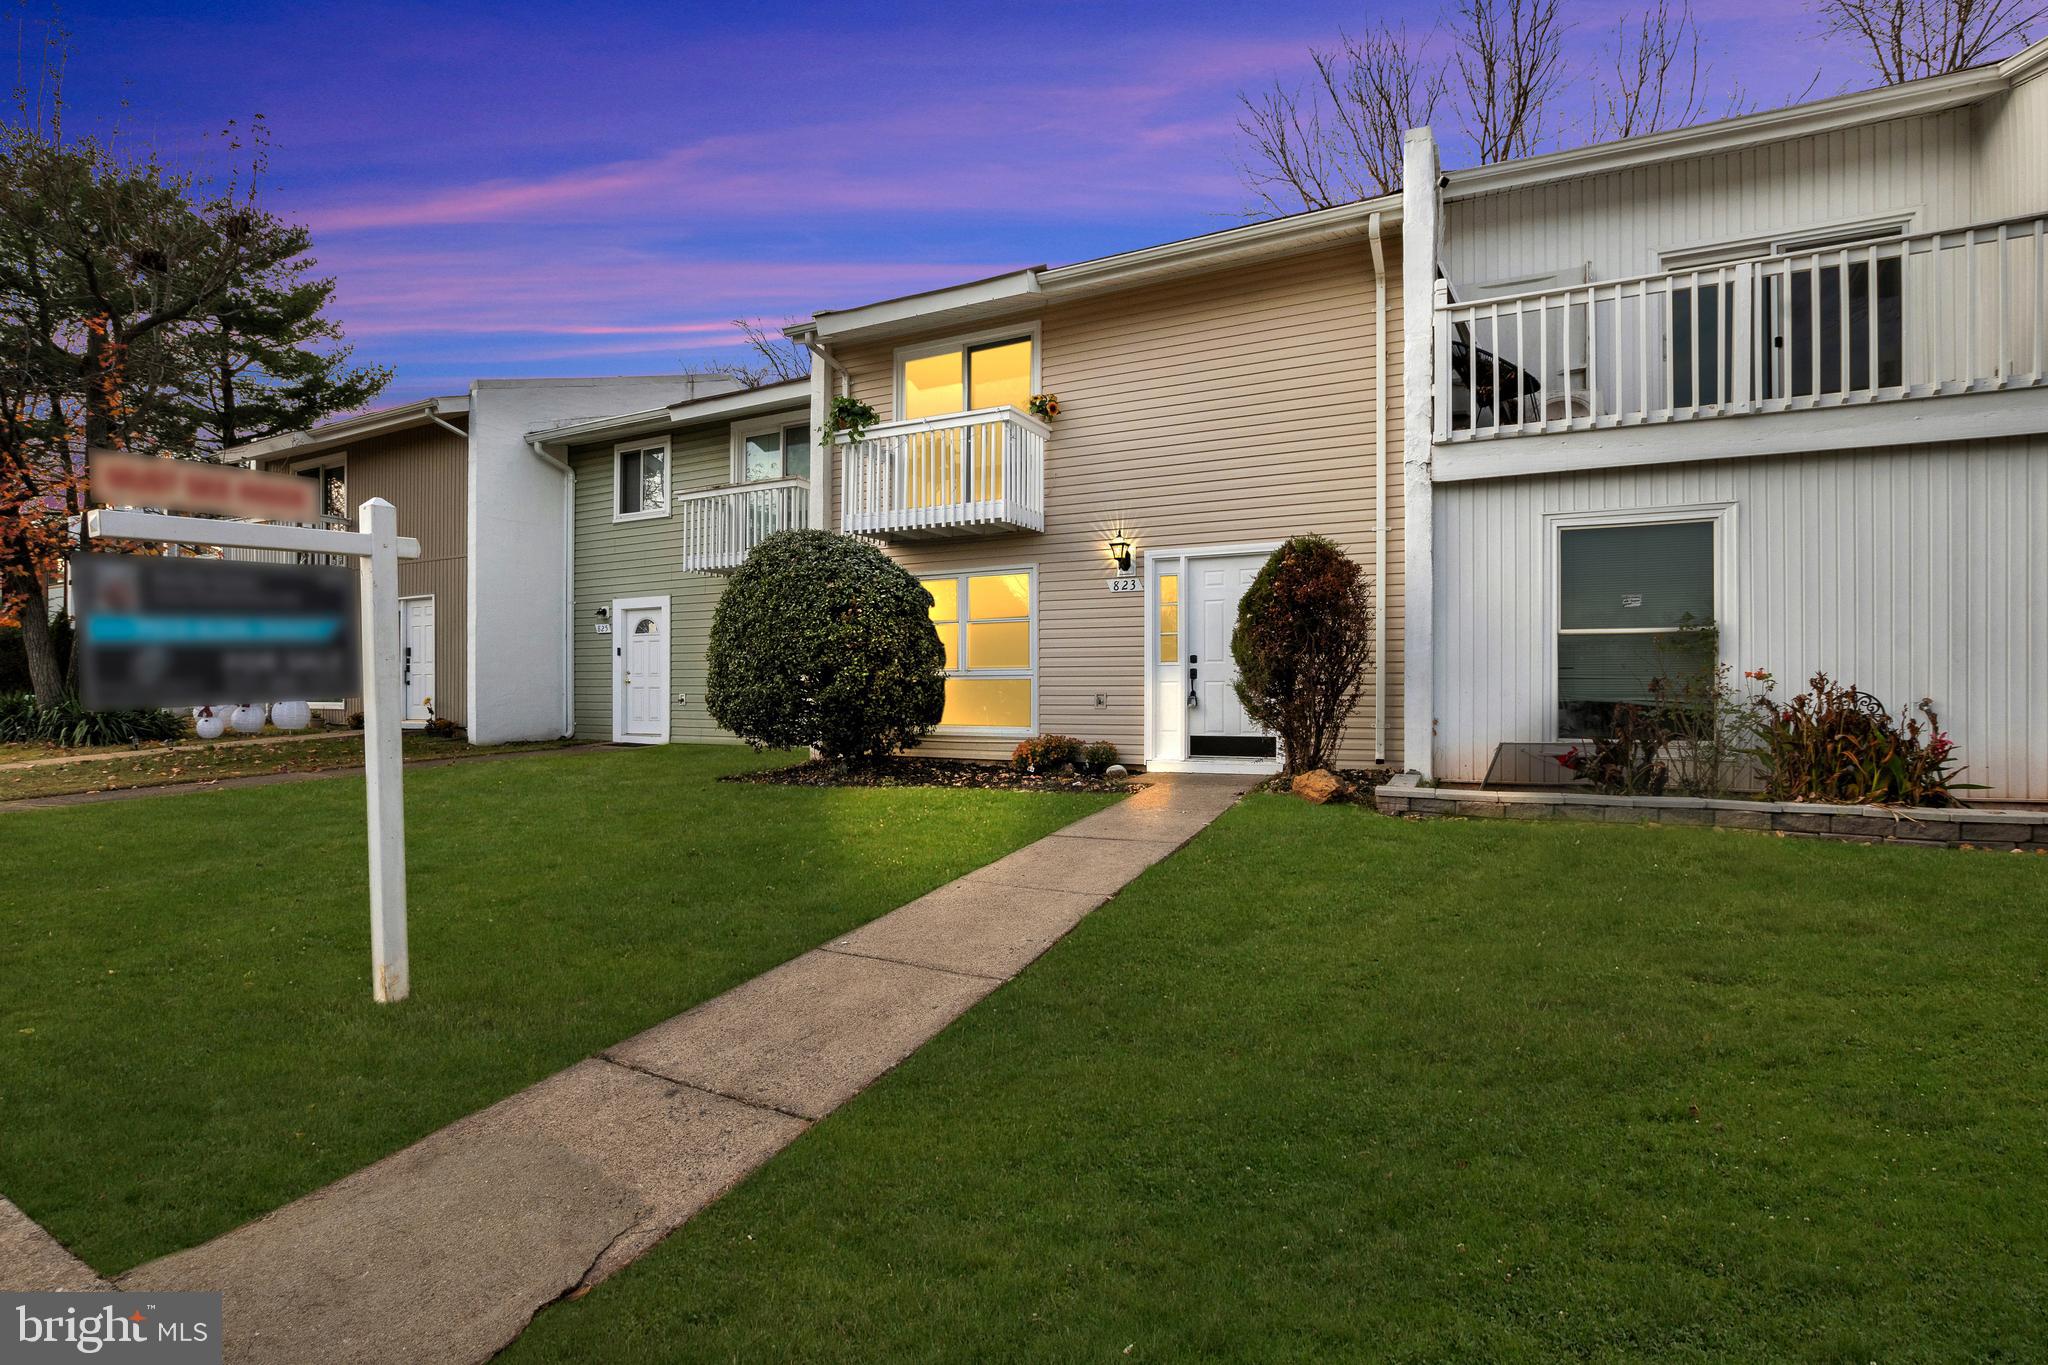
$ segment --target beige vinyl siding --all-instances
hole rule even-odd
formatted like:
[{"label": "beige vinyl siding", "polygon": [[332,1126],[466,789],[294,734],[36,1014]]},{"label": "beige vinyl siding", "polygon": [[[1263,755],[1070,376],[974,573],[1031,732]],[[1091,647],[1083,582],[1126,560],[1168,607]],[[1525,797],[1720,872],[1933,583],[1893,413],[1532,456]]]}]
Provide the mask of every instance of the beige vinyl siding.
[{"label": "beige vinyl siding", "polygon": [[[670,516],[614,524],[616,442],[575,449],[569,458],[576,475],[574,648],[575,724],[578,738],[608,742],[613,734],[612,652],[615,636],[596,634],[597,610],[619,598],[667,595],[670,599],[670,643],[671,742],[738,742],[711,720],[705,708],[706,652],[712,615],[727,582],[723,576],[682,570],[682,523],[674,502],[681,494],[732,483],[730,425],[720,423],[671,434]],[[792,420],[805,421],[806,409],[792,409]]]},{"label": "beige vinyl siding", "polygon": [[[397,509],[399,534],[420,540],[420,558],[399,563],[400,596],[434,596],[436,691],[431,703],[436,714],[466,726],[467,595],[466,570],[467,439],[436,426],[367,439],[318,462],[345,462],[350,517],[364,500],[382,497]],[[298,461],[288,454],[266,466],[286,470]],[[359,697],[345,700],[350,709],[360,709]]]},{"label": "beige vinyl siding", "polygon": [[[1134,763],[1144,759],[1144,596],[1108,593],[1107,531],[1120,520],[1140,550],[1276,541],[1304,531],[1328,534],[1372,574],[1375,507],[1374,389],[1383,379],[1373,348],[1372,264],[1367,245],[1350,244],[1055,306],[1041,311],[1043,388],[1058,395],[1064,408],[1047,443],[1046,533],[891,545],[891,554],[917,574],[1032,564],[1038,570],[1038,730],[1111,740]],[[1399,761],[1401,649],[1401,322],[1398,250],[1388,250],[1388,582],[1375,585],[1375,602],[1388,616],[1389,759]],[[894,348],[907,340],[842,350],[855,392],[892,416]],[[921,751],[940,756],[1004,757],[1016,741],[951,733],[932,736]],[[1374,757],[1370,689],[1347,734],[1343,761],[1363,766]]]}]

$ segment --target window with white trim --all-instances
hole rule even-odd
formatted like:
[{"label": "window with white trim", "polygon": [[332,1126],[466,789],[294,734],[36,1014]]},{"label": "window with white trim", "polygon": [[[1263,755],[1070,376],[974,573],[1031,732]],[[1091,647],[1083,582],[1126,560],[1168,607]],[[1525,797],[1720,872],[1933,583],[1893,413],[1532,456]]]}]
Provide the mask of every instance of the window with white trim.
[{"label": "window with white trim", "polygon": [[929,613],[945,652],[945,706],[942,727],[1027,732],[1032,729],[1035,682],[1035,580],[1030,569],[1015,569],[919,578],[934,600]]},{"label": "window with white trim", "polygon": [[1711,520],[1671,520],[1636,524],[1560,527],[1558,546],[1557,726],[1559,738],[1585,738],[1605,733],[1619,704],[1650,702],[1649,681],[1659,676],[1674,677],[1712,663],[1698,654],[1713,638],[1704,629],[1716,621],[1715,523]]},{"label": "window with white trim", "polygon": [[735,476],[738,481],[750,483],[792,478],[809,479],[811,472],[811,435],[807,421],[761,423],[735,429]]},{"label": "window with white trim", "polygon": [[1027,334],[952,346],[927,354],[902,356],[899,361],[898,390],[901,397],[899,419],[915,419],[1004,406],[1025,410],[1035,383],[1035,337]]},{"label": "window with white trim", "polygon": [[669,499],[669,444],[665,438],[658,441],[623,444],[615,448],[615,491],[614,522],[667,515]]}]

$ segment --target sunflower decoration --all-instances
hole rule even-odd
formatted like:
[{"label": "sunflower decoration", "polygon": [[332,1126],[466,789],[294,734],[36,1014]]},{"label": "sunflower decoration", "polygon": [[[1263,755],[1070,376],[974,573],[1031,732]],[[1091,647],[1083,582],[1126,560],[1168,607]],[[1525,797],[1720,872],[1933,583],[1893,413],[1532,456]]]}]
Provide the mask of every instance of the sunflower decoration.
[{"label": "sunflower decoration", "polygon": [[1033,415],[1049,423],[1058,417],[1062,409],[1057,395],[1049,393],[1033,394],[1027,403],[1027,410]]}]

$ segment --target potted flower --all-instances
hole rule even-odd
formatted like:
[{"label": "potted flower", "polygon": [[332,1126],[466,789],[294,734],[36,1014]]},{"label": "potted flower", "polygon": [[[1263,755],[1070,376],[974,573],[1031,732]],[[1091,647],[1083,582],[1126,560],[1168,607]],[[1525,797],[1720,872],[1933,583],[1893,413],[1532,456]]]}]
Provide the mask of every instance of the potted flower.
[{"label": "potted flower", "polygon": [[1057,418],[1062,410],[1060,402],[1056,394],[1049,393],[1033,394],[1027,402],[1027,411],[1032,415],[1049,424]]}]

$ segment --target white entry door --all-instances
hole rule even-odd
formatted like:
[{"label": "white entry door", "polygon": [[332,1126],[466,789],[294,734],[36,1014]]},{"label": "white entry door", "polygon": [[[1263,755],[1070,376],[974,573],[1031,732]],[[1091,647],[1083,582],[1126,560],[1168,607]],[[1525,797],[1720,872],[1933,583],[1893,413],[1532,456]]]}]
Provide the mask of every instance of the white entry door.
[{"label": "white entry door", "polygon": [[1276,755],[1275,738],[1250,720],[1234,690],[1238,672],[1230,649],[1241,599],[1264,564],[1264,555],[1188,559],[1183,583],[1188,619],[1184,648],[1189,688],[1188,751],[1190,758],[1270,759]]},{"label": "white entry door", "polygon": [[426,596],[400,599],[400,641],[402,660],[403,721],[409,724],[423,724],[432,718],[436,686],[434,597]]},{"label": "white entry door", "polygon": [[639,743],[667,743],[669,736],[669,682],[668,599],[627,599],[616,603],[612,614],[615,681],[614,742]]}]

